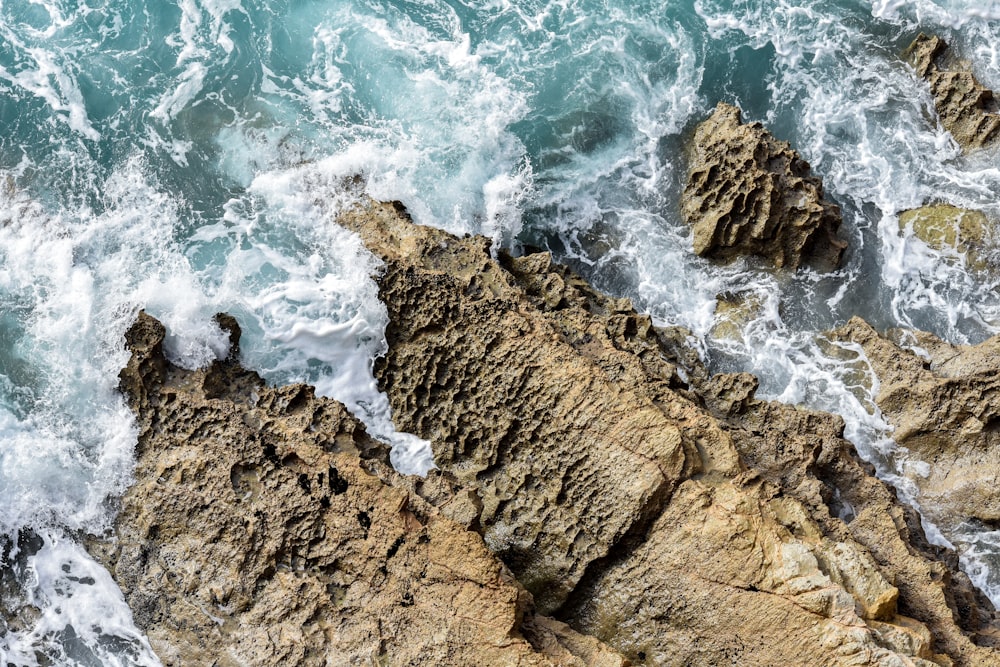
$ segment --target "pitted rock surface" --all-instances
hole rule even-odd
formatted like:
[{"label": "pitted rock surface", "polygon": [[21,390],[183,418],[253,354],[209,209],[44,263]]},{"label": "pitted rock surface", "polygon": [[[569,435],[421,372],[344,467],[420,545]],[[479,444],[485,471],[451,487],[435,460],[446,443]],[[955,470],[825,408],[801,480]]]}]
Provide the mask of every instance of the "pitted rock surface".
[{"label": "pitted rock surface", "polygon": [[701,256],[727,260],[744,255],[762,256],[778,267],[796,268],[803,262],[811,262],[824,269],[837,268],[847,244],[836,237],[842,218],[839,207],[825,199],[820,179],[811,175],[810,165],[786,142],[777,140],[759,123],[742,123],[740,109],[721,102],[711,116],[697,127],[691,152],[687,183],[681,198],[682,215],[692,227],[694,251]]},{"label": "pitted rock surface", "polygon": [[999,664],[996,653],[971,641],[989,630],[991,606],[924,538],[918,521],[858,460],[837,417],[755,399],[756,380],[749,375],[708,376],[681,330],[657,327],[626,301],[602,296],[546,254],[491,258],[486,239],[453,235],[413,224],[401,206],[366,202],[339,217],[386,264],[377,279],[390,317],[387,354],[375,371],[391,402],[397,426],[431,440],[437,463],[483,497],[481,528],[488,544],[560,620],[613,646],[638,665],[794,664],[861,665]]},{"label": "pitted rock surface", "polygon": [[919,75],[929,83],[935,106],[942,126],[950,132],[958,143],[966,150],[976,150],[995,144],[1000,135],[1000,107],[992,91],[982,85],[966,65],[949,58],[948,46],[943,39],[921,33],[907,49],[904,55]]},{"label": "pitted rock surface", "polygon": [[[197,372],[174,367],[162,357],[163,326],[143,313],[126,337],[133,355],[120,380],[140,425],[135,485],[126,493],[115,525],[118,539],[92,547],[117,579],[140,627],[165,665],[488,665],[562,665],[622,667],[626,662],[604,645],[555,621],[533,615],[531,598],[475,532],[447,517],[453,516],[470,525],[477,521],[477,500],[447,476],[435,472],[425,479],[401,477],[388,466],[387,452],[339,402],[316,397],[307,385],[272,388],[231,360]],[[233,333],[236,322],[223,316],[219,321]]]}]

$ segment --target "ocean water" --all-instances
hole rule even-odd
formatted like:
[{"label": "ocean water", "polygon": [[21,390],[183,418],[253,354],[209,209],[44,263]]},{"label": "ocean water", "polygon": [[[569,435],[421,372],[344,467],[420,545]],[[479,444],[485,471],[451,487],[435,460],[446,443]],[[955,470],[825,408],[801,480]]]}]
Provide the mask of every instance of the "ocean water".
[{"label": "ocean water", "polygon": [[[714,370],[748,370],[762,377],[761,395],[840,413],[853,442],[904,495],[912,493],[906,472],[923,466],[898,448],[871,398],[878,386],[860,350],[828,342],[821,333],[858,314],[879,328],[902,326],[928,330],[956,343],[978,342],[1000,330],[999,276],[966,270],[957,254],[929,248],[897,225],[900,210],[938,201],[976,208],[1000,219],[1000,158],[994,150],[965,157],[935,121],[927,88],[900,59],[900,53],[921,30],[945,36],[985,83],[1000,90],[1000,1],[994,0],[478,0],[156,0],[1,0],[0,5],[0,557],[0,665],[159,665],[110,576],[85,555],[80,536],[110,527],[115,499],[131,482],[136,427],[115,386],[126,357],[121,337],[141,307],[166,322],[170,358],[192,368],[225,354],[226,342],[210,316],[223,310],[244,324],[243,362],[273,382],[307,381],[344,402],[389,444],[398,468],[419,473],[433,465],[426,442],[394,430],[387,401],[371,378],[371,361],[385,349],[386,314],[370,276],[379,267],[355,238],[330,223],[337,210],[351,202],[343,182],[360,175],[370,196],[403,201],[417,221],[452,231],[485,234],[513,252],[528,244],[548,248],[605,290],[630,298],[659,322],[687,326]],[[750,261],[721,266],[695,258],[677,204],[685,173],[684,147],[693,128],[721,100],[735,103],[803,153],[845,214],[842,236],[851,242],[844,268],[833,274],[770,272]],[[1000,603],[1000,534],[964,526],[926,526],[938,542],[954,544],[978,585]],[[718,337],[716,295],[729,293],[756,305],[738,337]]]}]

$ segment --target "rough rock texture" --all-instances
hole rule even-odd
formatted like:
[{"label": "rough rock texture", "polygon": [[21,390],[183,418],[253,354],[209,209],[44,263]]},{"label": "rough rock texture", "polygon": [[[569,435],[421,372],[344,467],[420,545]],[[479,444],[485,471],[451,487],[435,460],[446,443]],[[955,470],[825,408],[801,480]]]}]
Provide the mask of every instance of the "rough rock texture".
[{"label": "rough rock texture", "polygon": [[708,377],[680,330],[658,328],[623,300],[606,298],[545,254],[491,259],[485,238],[460,238],[413,224],[399,206],[368,202],[338,218],[386,262],[378,284],[390,316],[388,353],[375,370],[390,399],[398,427],[431,440],[437,464],[481,495],[480,527],[488,544],[536,596],[541,607],[578,630],[601,638],[641,665],[791,664],[856,665],[1000,664],[1000,655],[973,642],[989,629],[992,608],[922,535],[918,520],[857,459],[838,418],[754,399],[756,380],[747,374]]},{"label": "rough rock texture", "polygon": [[[622,667],[626,661],[598,641],[581,635],[556,620],[533,616],[531,597],[469,527],[477,522],[479,502],[447,476],[436,473],[425,479],[402,477],[390,468],[385,447],[372,439],[339,402],[315,397],[310,386],[271,388],[231,359],[195,373],[171,366],[162,355],[163,325],[142,313],[126,337],[133,356],[121,375],[121,386],[139,419],[137,482],[125,495],[116,524],[117,540],[94,546],[121,586],[136,619],[165,665],[594,665]],[[219,322],[238,339],[238,328],[232,319],[222,315]]]},{"label": "rough rock texture", "polygon": [[[918,459],[930,464],[926,474],[911,474],[911,478],[936,517],[953,525],[964,519],[976,519],[989,523],[1000,521],[1000,489],[996,482],[1000,472],[1000,336],[976,346],[953,346],[928,333],[892,331],[886,338],[856,317],[834,334],[862,345],[880,382],[877,403],[894,427],[894,438]],[[929,357],[920,356],[900,344],[920,347]]]},{"label": "rough rock texture", "polygon": [[726,260],[742,255],[756,255],[766,258],[776,266],[794,269],[802,262],[810,262],[825,270],[839,266],[846,244],[835,235],[842,221],[839,207],[825,200],[821,180],[810,175],[810,167],[788,143],[776,139],[758,123],[742,124],[740,109],[721,102],[711,116],[696,128],[687,184],[681,198],[682,215],[693,228],[694,250],[698,255]]},{"label": "rough rock texture", "polygon": [[993,229],[986,215],[981,212],[943,204],[937,204],[904,211],[899,216],[900,229],[912,229],[915,236],[934,249],[944,252],[954,251],[964,256],[966,265],[970,268],[981,271],[996,267],[996,261],[992,256],[996,250],[996,246]]},{"label": "rough rock texture", "polygon": [[921,33],[907,49],[904,56],[916,70],[917,74],[928,81],[941,123],[965,150],[975,150],[994,144],[1000,135],[1000,109],[992,91],[980,84],[969,70],[968,65],[948,59],[946,52],[948,46],[942,39]]}]

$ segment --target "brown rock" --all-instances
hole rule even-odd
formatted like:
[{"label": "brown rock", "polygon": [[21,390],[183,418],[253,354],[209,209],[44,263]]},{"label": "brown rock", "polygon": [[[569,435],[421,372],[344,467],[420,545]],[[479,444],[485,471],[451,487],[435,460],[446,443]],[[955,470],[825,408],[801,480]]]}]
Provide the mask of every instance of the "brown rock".
[{"label": "brown rock", "polygon": [[698,255],[726,260],[742,255],[762,256],[778,267],[797,268],[802,261],[812,261],[822,268],[831,269],[839,266],[846,244],[835,235],[841,223],[840,208],[825,200],[821,180],[810,175],[810,167],[788,143],[776,139],[758,123],[742,124],[740,109],[721,102],[710,117],[699,125],[695,132],[688,181],[681,198],[682,215],[693,228],[694,250]]},{"label": "brown rock", "polygon": [[483,497],[481,527],[488,543],[558,619],[621,650],[633,663],[646,665],[785,664],[1000,664],[996,655],[969,640],[988,623],[990,607],[922,536],[918,518],[859,462],[837,417],[755,399],[756,380],[748,374],[708,377],[681,330],[658,328],[627,301],[604,297],[546,254],[492,260],[485,239],[453,236],[413,224],[399,206],[369,202],[340,217],[386,265],[378,283],[390,317],[387,354],[375,371],[391,402],[397,426],[431,440],[437,463]]},{"label": "brown rock", "polygon": [[[893,438],[917,459],[929,465],[923,474],[910,473],[932,518],[949,526],[971,518],[991,523],[1000,520],[1000,490],[994,482],[1000,473],[1000,336],[976,346],[952,346],[925,332],[910,334],[908,342],[925,350],[929,360],[879,334],[862,320],[855,318],[834,334],[862,345],[881,384],[876,401],[895,429]],[[900,343],[906,335],[902,332],[891,332]]]},{"label": "brown rock", "polygon": [[476,489],[485,504],[481,519],[486,543],[505,560],[545,612],[557,609],[592,562],[606,556],[610,547],[630,531],[655,516],[686,468],[698,463],[686,451],[681,427],[648,400],[637,376],[631,382],[616,357],[631,357],[615,348],[610,338],[651,340],[649,362],[662,368],[668,383],[682,385],[650,322],[631,313],[631,305],[595,296],[590,306],[605,316],[581,321],[583,295],[575,284],[582,280],[552,267],[547,253],[507,261],[510,272],[489,256],[487,239],[477,237],[461,239],[430,228],[417,226],[390,205],[373,204],[340,217],[340,223],[359,232],[368,247],[387,261],[380,294],[391,315],[386,334],[391,350],[376,370],[389,394],[397,427],[432,441],[436,463]]},{"label": "brown rock", "polygon": [[941,123],[965,150],[980,149],[995,143],[1000,134],[1000,109],[992,91],[981,85],[969,70],[968,65],[949,60],[946,53],[948,46],[942,39],[921,33],[903,55],[916,70],[917,74],[928,81]]},{"label": "brown rock", "polygon": [[[605,646],[549,619],[534,617],[531,598],[475,533],[445,516],[450,513],[475,524],[476,500],[449,478],[436,472],[426,479],[406,478],[390,469],[385,447],[372,439],[339,402],[316,397],[307,385],[272,388],[230,359],[198,372],[173,367],[162,356],[163,325],[142,313],[126,337],[133,356],[120,379],[141,426],[135,484],[126,494],[115,525],[118,539],[96,548],[120,585],[137,621],[165,665],[596,665],[621,667],[626,662]],[[218,319],[238,339],[234,319]]]},{"label": "brown rock", "polygon": [[[794,502],[782,511],[772,509],[774,516],[794,534],[813,535],[817,526],[829,542],[846,545],[849,560],[859,548],[877,564],[880,576],[898,590],[897,609],[902,614],[915,617],[926,625],[933,639],[931,649],[940,664],[1000,665],[1000,654],[971,642],[970,638],[986,643],[996,626],[991,605],[958,568],[956,554],[930,545],[923,534],[919,515],[911,508],[898,502],[893,491],[874,477],[871,467],[859,461],[852,446],[842,438],[844,424],[840,417],[777,403],[757,400],[751,395],[744,398],[725,420],[745,462],[806,510],[815,527],[798,517]],[[843,581],[844,587],[853,592],[862,611],[879,609],[884,587],[879,578],[866,575]],[[747,392],[752,376],[718,376],[704,388],[710,404],[717,407],[720,389],[728,396]],[[844,569],[839,563],[824,564],[823,549],[814,552],[822,568],[835,581],[839,579],[833,569]],[[869,621],[878,645],[892,648],[882,636],[887,630]],[[897,614],[891,623],[910,627],[906,618]],[[870,572],[863,565],[857,571]]]}]

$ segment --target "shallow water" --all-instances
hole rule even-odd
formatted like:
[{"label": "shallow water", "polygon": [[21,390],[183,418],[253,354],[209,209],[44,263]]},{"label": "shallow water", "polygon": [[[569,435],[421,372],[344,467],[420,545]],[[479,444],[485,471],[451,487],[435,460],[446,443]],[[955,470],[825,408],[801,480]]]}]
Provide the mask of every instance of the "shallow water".
[{"label": "shallow water", "polygon": [[[762,377],[762,395],[837,412],[845,417],[851,441],[906,493],[906,460],[871,401],[873,380],[858,349],[835,349],[818,334],[859,314],[877,327],[925,328],[953,342],[978,342],[1000,329],[996,279],[967,272],[956,258],[934,251],[898,228],[898,212],[934,200],[1000,214],[1000,161],[994,151],[966,159],[933,119],[928,91],[898,56],[921,29],[948,38],[986,84],[1000,89],[1000,2],[964,0],[698,0],[667,3],[617,0],[445,1],[181,0],[156,4],[116,0],[0,1],[0,506],[0,533],[10,537],[0,605],[18,614],[0,640],[0,664],[158,664],[109,577],[84,554],[76,535],[108,529],[112,502],[129,484],[136,428],[114,387],[125,355],[121,336],[141,307],[166,323],[170,356],[183,366],[199,366],[225,353],[225,338],[210,320],[218,310],[236,315],[244,327],[244,362],[274,382],[307,381],[344,402],[392,445],[396,466],[419,472],[431,465],[426,443],[393,430],[388,405],[371,378],[371,360],[384,350],[385,310],[369,277],[377,265],[354,237],[329,223],[347,199],[342,180],[360,173],[372,197],[403,200],[416,220],[455,232],[483,233],[515,251],[524,243],[549,248],[605,290],[628,297],[662,322],[687,326],[713,369],[753,371]],[[695,258],[676,204],[685,170],[683,147],[694,126],[721,100],[734,103],[801,151],[844,212],[849,261],[835,274],[776,275],[746,261],[723,267]],[[977,583],[1000,603],[1000,535],[969,527],[943,527],[936,539],[954,542]],[[717,293],[753,293],[761,308],[737,340],[715,339]]]}]

